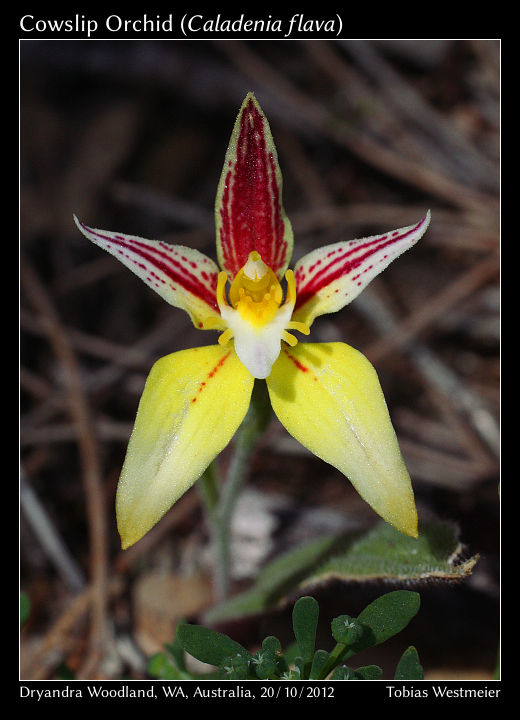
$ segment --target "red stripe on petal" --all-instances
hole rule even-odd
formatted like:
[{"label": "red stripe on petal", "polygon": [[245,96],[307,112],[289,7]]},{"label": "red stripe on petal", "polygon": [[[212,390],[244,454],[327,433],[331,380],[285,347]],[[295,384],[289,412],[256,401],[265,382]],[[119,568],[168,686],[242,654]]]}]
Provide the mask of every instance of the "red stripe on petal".
[{"label": "red stripe on petal", "polygon": [[223,170],[222,193],[217,211],[220,222],[218,240],[220,245],[222,266],[233,278],[247,260],[250,252],[257,250],[262,258],[275,272],[286,265],[288,250],[287,242],[284,238],[285,227],[277,174],[277,162],[267,121],[251,95],[243,106],[239,116],[235,150]]},{"label": "red stripe on petal", "polygon": [[231,354],[231,350],[225,355],[223,356],[207,375],[206,380],[202,381],[199,386],[196,396],[192,398],[191,402],[193,403],[197,401],[197,396],[203,391],[207,384],[207,381],[214,377],[215,375],[224,364]]},{"label": "red stripe on petal", "polygon": [[[352,241],[343,249],[337,249],[330,252],[323,258],[317,259],[315,263],[304,270],[301,266],[296,273],[297,295],[295,310],[301,307],[321,290],[339,278],[350,276],[351,280],[355,281],[365,273],[373,269],[374,265],[380,262],[385,262],[392,253],[392,248],[401,251],[402,242],[417,232],[426,221],[427,216],[417,224],[402,234],[394,232],[385,234],[365,241]],[[386,247],[390,248],[389,252],[376,258],[374,256]],[[374,257],[374,263],[370,263],[371,257]],[[356,269],[360,269],[357,274],[353,274]]]},{"label": "red stripe on petal", "polygon": [[284,350],[284,351],[286,355],[300,371],[304,372],[308,372],[309,368],[304,365],[296,358],[292,355],[285,349]]},{"label": "red stripe on petal", "polygon": [[176,286],[180,286],[205,302],[211,307],[218,311],[218,306],[216,302],[216,293],[217,277],[214,272],[208,276],[209,286],[201,282],[198,277],[189,270],[188,265],[198,266],[179,255],[179,259],[173,257],[179,253],[172,249],[166,250],[167,246],[163,243],[154,247],[134,239],[127,238],[119,235],[109,236],[103,234],[82,224],[85,230],[92,235],[102,240],[109,245],[115,245],[126,249],[147,263],[143,263],[127,254],[127,258],[143,269],[149,270],[153,274],[150,266],[154,267],[161,272]]}]

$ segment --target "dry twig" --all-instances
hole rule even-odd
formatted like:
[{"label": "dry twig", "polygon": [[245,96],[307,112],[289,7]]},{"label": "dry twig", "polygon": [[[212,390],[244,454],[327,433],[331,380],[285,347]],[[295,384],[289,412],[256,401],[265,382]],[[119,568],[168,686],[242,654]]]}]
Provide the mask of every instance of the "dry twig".
[{"label": "dry twig", "polygon": [[51,299],[35,271],[26,258],[22,257],[21,270],[22,285],[29,301],[35,312],[39,314],[52,348],[62,367],[65,387],[68,395],[70,413],[77,427],[78,441],[86,500],[91,552],[90,567],[94,595],[90,642],[90,654],[85,663],[87,677],[102,655],[105,635],[107,596],[107,560],[106,515],[101,482],[101,471],[96,442],[89,410],[82,386],[80,370],[75,354],[65,333]]}]

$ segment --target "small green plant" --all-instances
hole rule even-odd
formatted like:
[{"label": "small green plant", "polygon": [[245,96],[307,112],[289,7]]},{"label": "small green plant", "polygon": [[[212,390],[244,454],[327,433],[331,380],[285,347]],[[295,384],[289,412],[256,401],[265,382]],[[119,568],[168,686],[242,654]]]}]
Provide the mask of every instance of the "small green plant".
[{"label": "small green plant", "polygon": [[28,595],[22,591],[20,591],[20,627],[23,627],[29,616],[30,612],[30,601]]},{"label": "small green plant", "polygon": [[[295,642],[284,651],[279,640],[273,636],[265,637],[261,648],[253,654],[226,635],[201,626],[183,623],[178,626],[174,643],[165,646],[166,653],[158,653],[150,658],[148,672],[150,676],[165,679],[280,680],[378,680],[384,671],[375,664],[353,668],[345,663],[364,649],[383,643],[406,627],[419,610],[420,600],[418,593],[402,590],[384,594],[372,602],[355,618],[348,615],[342,615],[331,620],[331,632],[336,643],[331,652],[315,648],[319,609],[318,602],[311,596],[302,597],[294,605],[292,620]],[[416,649],[411,645],[404,652],[395,670],[394,679],[423,680],[424,674]],[[217,670],[203,675],[197,675],[186,670],[184,651],[205,663],[215,666]]]}]

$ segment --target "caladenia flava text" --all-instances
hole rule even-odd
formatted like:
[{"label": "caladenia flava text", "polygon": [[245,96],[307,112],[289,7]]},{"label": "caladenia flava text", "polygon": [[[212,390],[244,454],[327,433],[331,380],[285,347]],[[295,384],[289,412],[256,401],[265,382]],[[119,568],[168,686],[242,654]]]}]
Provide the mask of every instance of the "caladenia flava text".
[{"label": "caladenia flava text", "polygon": [[410,477],[404,464],[375,370],[361,353],[343,343],[299,343],[318,316],[338,311],[353,300],[369,282],[393,260],[417,242],[429,225],[430,212],[417,224],[375,236],[333,244],[311,251],[288,270],[293,248],[293,232],[282,206],[282,178],[269,125],[255,97],[249,92],[240,108],[225,159],[215,204],[218,267],[213,260],[194,249],[88,227],[74,218],[82,234],[116,257],[169,303],[186,311],[197,329],[221,331],[217,344],[180,351],[160,359],[151,370],[143,392],[117,490],[116,513],[123,549],[138,541],[193,484],[230,441],[247,413],[255,380],[265,379],[273,409],[289,433],[316,455],[340,470],[381,517],[404,533],[417,537],[417,517]]}]

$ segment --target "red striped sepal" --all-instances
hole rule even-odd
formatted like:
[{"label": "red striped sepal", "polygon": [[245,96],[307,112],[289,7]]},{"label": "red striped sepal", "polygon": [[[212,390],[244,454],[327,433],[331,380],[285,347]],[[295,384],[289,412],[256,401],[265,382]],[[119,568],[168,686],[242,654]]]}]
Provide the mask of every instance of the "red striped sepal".
[{"label": "red striped sepal", "polygon": [[417,224],[375,236],[332,244],[315,250],[304,256],[295,266],[295,275],[297,290],[297,296],[293,319],[310,325],[317,316],[338,311],[357,297],[373,278],[383,270],[396,258],[415,244],[425,232],[430,222],[430,210],[425,217]]},{"label": "red striped sepal", "polygon": [[277,154],[268,122],[253,94],[248,92],[237,117],[226,155],[217,193],[215,207],[217,253],[220,265],[228,274],[231,280],[246,263],[251,252],[257,251],[280,280],[288,266],[293,250],[293,235],[290,222],[286,216],[282,204],[282,176],[278,163]]},{"label": "red striped sepal", "polygon": [[92,228],[85,225],[74,216],[75,221],[79,229],[86,237],[118,259],[170,304],[186,311],[190,316],[195,327],[203,329],[204,320],[213,317],[212,328],[225,328],[221,319],[216,300],[218,268],[215,262],[197,250],[181,246],[171,245],[161,241],[149,240],[135,236]]}]

